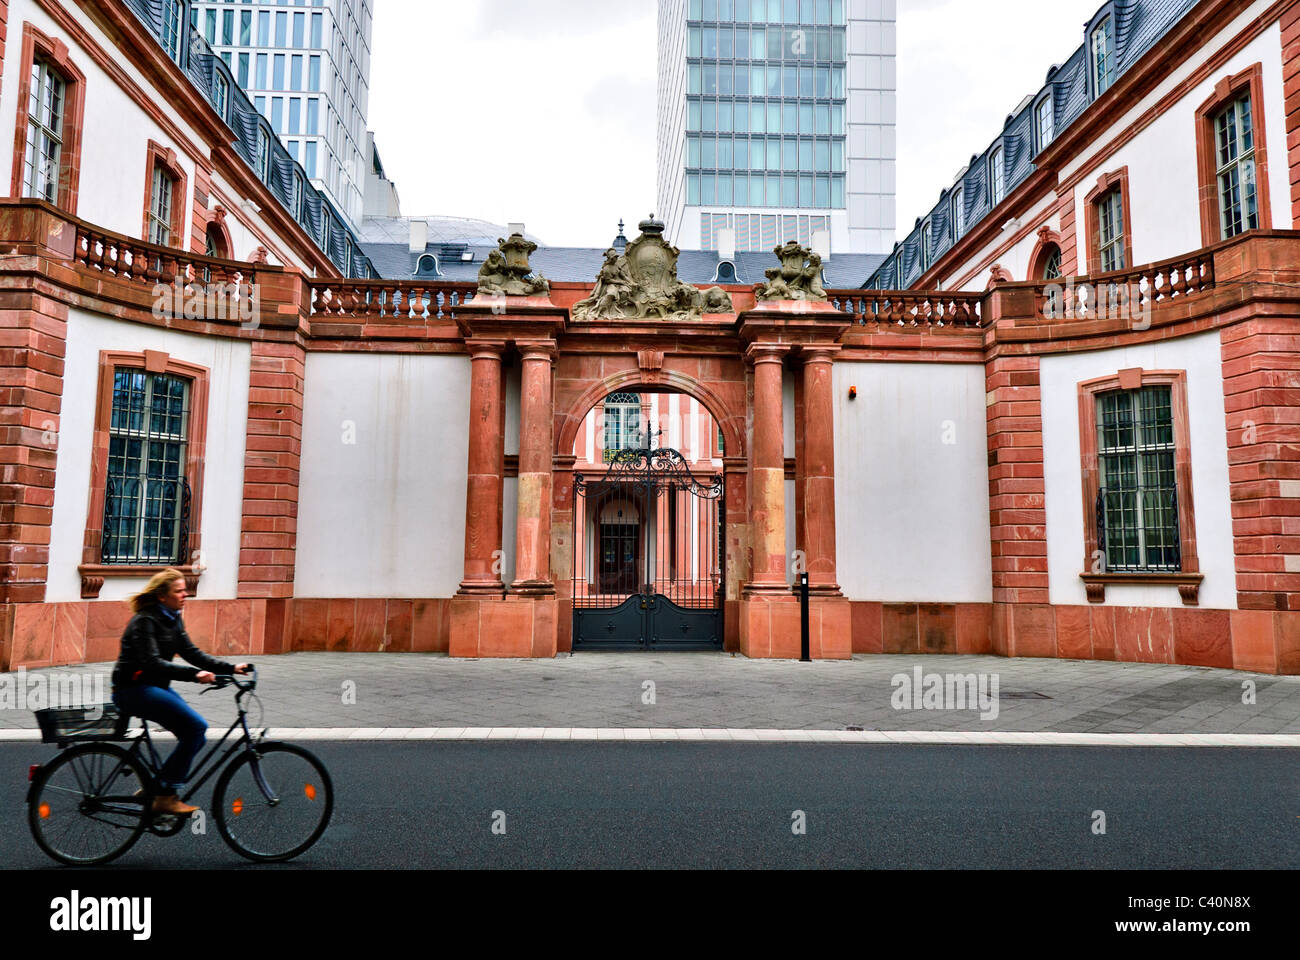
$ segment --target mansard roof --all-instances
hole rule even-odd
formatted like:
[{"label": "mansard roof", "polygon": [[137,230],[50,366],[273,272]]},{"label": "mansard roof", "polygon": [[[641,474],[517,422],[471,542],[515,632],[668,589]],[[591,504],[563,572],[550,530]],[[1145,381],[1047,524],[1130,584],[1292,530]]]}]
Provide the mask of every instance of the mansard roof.
[{"label": "mansard roof", "polygon": [[1200,1],[1196,0],[1108,0],[1085,25],[1084,42],[1065,62],[1050,68],[1043,88],[1024,100],[1006,120],[1003,129],[982,152],[972,157],[953,185],[942,193],[936,206],[917,221],[913,230],[895,248],[863,286],[870,289],[907,289],[923,275],[921,240],[924,225],[930,224],[932,241],[927,263],[934,264],[962,239],[954,234],[954,206],[960,201],[964,214],[965,233],[970,231],[993,211],[989,163],[998,147],[1004,149],[1004,196],[1008,196],[1038,169],[1034,161],[1045,145],[1036,144],[1036,111],[1042,102],[1052,103],[1054,139],[1079,118],[1095,99],[1088,71],[1088,40],[1094,30],[1108,15],[1114,19],[1116,82]]}]

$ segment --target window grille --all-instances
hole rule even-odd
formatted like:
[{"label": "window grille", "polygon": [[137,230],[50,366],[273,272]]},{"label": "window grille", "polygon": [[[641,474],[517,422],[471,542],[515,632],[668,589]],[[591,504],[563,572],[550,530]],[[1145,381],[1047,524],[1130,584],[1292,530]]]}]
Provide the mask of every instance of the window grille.
[{"label": "window grille", "polygon": [[116,369],[114,376],[102,550],[103,564],[183,564],[187,562],[191,492],[185,473],[187,458],[191,387],[189,380],[132,369]]},{"label": "window grille", "polygon": [[1115,391],[1096,396],[1098,460],[1100,483],[1096,504],[1098,545],[1104,554],[1106,572],[1177,572],[1181,570],[1180,537],[1175,468],[1175,448],[1170,386],[1154,386],[1132,391]]},{"label": "window grille", "polygon": [[1248,94],[1238,99],[1217,115],[1214,122],[1216,138],[1216,163],[1218,174],[1222,238],[1227,239],[1259,226],[1259,217],[1256,175],[1256,157],[1253,133],[1252,103]]}]

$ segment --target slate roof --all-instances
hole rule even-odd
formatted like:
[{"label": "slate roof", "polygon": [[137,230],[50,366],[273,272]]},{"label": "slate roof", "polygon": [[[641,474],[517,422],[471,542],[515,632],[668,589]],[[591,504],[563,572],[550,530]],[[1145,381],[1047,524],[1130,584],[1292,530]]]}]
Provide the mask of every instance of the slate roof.
[{"label": "slate roof", "polygon": [[[365,277],[377,275],[362,251],[357,236],[342,216],[311,183],[301,165],[292,158],[277,135],[259,114],[225,62],[217,55],[186,17],[181,25],[183,54],[179,65],[198,92],[217,110],[213,91],[218,73],[227,80],[227,102],[223,119],[236,134],[235,149],[252,170],[256,171],[257,132],[259,125],[264,127],[270,146],[270,160],[266,184],[285,210],[293,216],[345,277]],[[124,5],[130,9],[162,47],[162,0],[123,0]],[[291,210],[295,175],[301,177],[303,186],[303,212],[300,218]],[[327,218],[331,222],[329,250],[322,246],[324,222]]]},{"label": "slate roof", "polygon": [[1002,131],[983,152],[971,158],[968,166],[929,213],[918,219],[912,232],[886,257],[864,286],[871,289],[909,289],[922,275],[921,238],[924,223],[931,223],[930,263],[935,263],[955,245],[952,210],[957,187],[961,183],[966,233],[991,213],[990,160],[996,147],[1004,147],[1006,197],[1037,170],[1033,160],[1037,153],[1035,111],[1044,98],[1052,101],[1054,113],[1054,134],[1056,138],[1085,111],[1095,98],[1089,88],[1088,37],[1106,16],[1113,16],[1116,65],[1115,83],[1175,25],[1195,7],[1200,0],[1108,0],[1085,26],[1083,44],[1062,64],[1050,68],[1044,86],[1007,118]]}]

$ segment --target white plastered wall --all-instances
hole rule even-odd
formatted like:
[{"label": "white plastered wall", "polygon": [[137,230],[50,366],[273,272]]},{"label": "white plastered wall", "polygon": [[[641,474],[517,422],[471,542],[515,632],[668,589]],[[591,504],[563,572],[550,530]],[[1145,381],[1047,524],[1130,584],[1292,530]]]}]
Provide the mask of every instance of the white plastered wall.
[{"label": "white plastered wall", "polygon": [[[1198,598],[1202,608],[1236,609],[1236,587],[1220,340],[1217,331],[1174,340],[1089,353],[1043,357],[1040,366],[1050,603],[1057,605],[1087,605],[1086,591],[1079,577],[1084,563],[1084,529],[1077,384],[1087,380],[1114,375],[1121,369],[1185,370],[1187,374],[1188,411],[1198,560],[1205,578]],[[1140,607],[1182,607],[1182,601],[1176,587],[1107,585],[1105,601],[1108,605]]]},{"label": "white plastered wall", "polygon": [[[850,599],[895,602],[991,602],[992,590],[984,366],[978,365],[838,362],[834,366],[837,570],[844,595]],[[849,400],[850,386],[858,387],[857,400]]]},{"label": "white plastered wall", "polygon": [[[233,599],[237,593],[251,347],[245,342],[183,333],[101,317],[74,308],[69,311],[68,330],[47,594],[48,603],[80,600],[80,576],[76,569],[81,562],[87,516],[99,372],[99,352],[106,349],[129,352],[162,351],[181,361],[205,367],[210,371],[205,465],[202,492],[201,540],[205,569],[198,588],[201,599]],[[107,578],[100,594],[100,600],[121,599],[141,588],[146,580]]]},{"label": "white plastered wall", "polygon": [[[338,597],[440,598],[453,596],[463,576],[470,367],[469,358],[456,356],[310,353],[307,357],[295,596],[319,598]],[[344,443],[349,423],[355,429],[355,443]]]}]

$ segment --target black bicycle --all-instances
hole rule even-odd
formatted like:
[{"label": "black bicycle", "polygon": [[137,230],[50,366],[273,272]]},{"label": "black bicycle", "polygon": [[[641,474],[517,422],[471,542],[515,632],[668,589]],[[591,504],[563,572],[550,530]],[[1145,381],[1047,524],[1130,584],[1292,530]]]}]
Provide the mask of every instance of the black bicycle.
[{"label": "black bicycle", "polygon": [[[160,837],[174,836],[182,830],[190,817],[154,813],[152,807],[162,764],[145,721],[139,736],[129,736],[130,717],[108,703],[100,707],[36,710],[44,743],[57,743],[62,753],[50,763],[31,767],[28,800],[28,820],[36,843],[46,854],[65,864],[82,866],[107,863],[127,852],[146,830]],[[241,856],[256,862],[283,862],[297,857],[318,841],[330,822],[334,799],[332,781],[324,765],[314,754],[296,745],[265,740],[266,731],[250,733],[245,700],[257,687],[257,675],[253,669],[249,679],[224,674],[202,692],[235,686],[238,718],[195,767],[193,782],[182,799],[186,802],[219,770],[213,796],[213,813],[222,839]],[[242,734],[217,760],[213,759],[238,729]],[[130,742],[129,750],[116,742]]]}]

